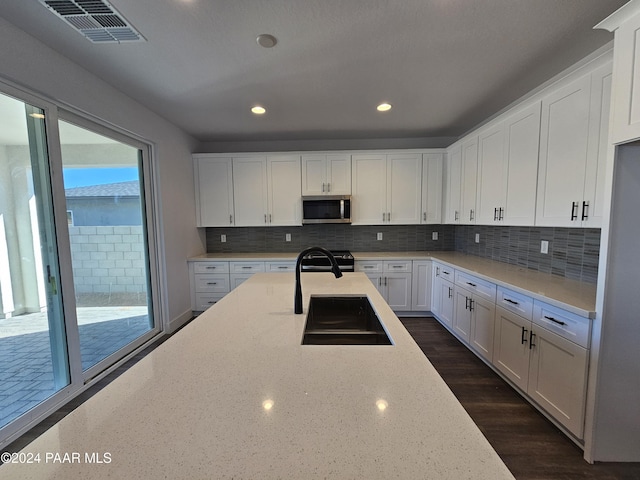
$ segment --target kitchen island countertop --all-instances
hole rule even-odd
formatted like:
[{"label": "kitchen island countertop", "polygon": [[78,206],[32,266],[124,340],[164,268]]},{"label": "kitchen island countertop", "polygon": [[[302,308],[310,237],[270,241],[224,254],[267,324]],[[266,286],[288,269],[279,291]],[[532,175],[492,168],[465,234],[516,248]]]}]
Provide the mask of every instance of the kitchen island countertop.
[{"label": "kitchen island countertop", "polygon": [[[302,276],[304,315],[293,314],[294,273],[263,273],[257,273],[30,444],[22,452],[47,453],[90,452],[109,453],[109,464],[67,463],[10,464],[0,467],[0,477],[28,479],[177,478],[202,479],[232,478],[239,479],[394,479],[513,479],[512,475],[367,277],[361,273],[347,273],[340,280],[323,273]],[[300,346],[310,294],[367,294],[394,344],[390,346]]]}]

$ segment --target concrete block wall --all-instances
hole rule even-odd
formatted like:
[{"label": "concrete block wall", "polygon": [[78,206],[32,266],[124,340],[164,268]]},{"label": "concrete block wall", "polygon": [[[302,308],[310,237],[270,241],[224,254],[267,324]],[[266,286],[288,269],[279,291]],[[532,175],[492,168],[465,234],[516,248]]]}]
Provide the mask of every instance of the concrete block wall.
[{"label": "concrete block wall", "polygon": [[146,292],[147,288],[145,270],[145,257],[143,231],[141,226],[82,226],[69,228],[75,289],[77,294],[88,294],[137,293]]}]

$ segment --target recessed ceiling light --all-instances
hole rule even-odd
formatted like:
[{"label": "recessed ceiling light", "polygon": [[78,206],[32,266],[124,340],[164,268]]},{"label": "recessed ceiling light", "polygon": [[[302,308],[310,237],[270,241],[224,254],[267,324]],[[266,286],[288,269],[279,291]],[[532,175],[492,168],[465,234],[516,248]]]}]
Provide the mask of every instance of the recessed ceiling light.
[{"label": "recessed ceiling light", "polygon": [[270,48],[274,47],[277,43],[277,39],[272,35],[268,34],[260,34],[256,39],[257,43],[261,46],[265,48]]},{"label": "recessed ceiling light", "polygon": [[389,111],[392,107],[392,105],[388,103],[381,103],[376,107],[378,111],[383,112]]},{"label": "recessed ceiling light", "polygon": [[257,115],[261,115],[266,113],[266,109],[264,107],[257,105],[251,108],[252,113],[256,114]]}]

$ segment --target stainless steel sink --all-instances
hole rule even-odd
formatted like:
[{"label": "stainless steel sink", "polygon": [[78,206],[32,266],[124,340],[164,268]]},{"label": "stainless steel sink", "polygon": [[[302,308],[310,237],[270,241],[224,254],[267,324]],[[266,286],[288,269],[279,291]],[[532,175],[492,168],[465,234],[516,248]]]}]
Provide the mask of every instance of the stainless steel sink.
[{"label": "stainless steel sink", "polygon": [[302,344],[306,345],[393,345],[390,340],[367,297],[357,295],[331,296],[311,295]]}]

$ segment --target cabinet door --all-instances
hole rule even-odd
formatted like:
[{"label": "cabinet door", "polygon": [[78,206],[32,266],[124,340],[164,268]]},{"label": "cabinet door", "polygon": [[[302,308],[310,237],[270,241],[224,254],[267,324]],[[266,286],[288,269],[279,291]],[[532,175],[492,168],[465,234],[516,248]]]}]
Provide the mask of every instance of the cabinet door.
[{"label": "cabinet door", "polygon": [[376,288],[386,301],[386,291],[384,283],[384,278],[382,274],[374,273],[366,273],[367,276]]},{"label": "cabinet door", "polygon": [[268,189],[268,224],[272,226],[293,225],[302,225],[300,180],[301,176],[300,157],[296,155],[284,155],[280,156],[268,156],[267,161]]},{"label": "cabinet door", "polygon": [[350,195],[352,191],[351,190],[352,176],[351,178],[351,159],[350,155],[326,155],[326,168],[327,190],[329,194],[336,195]]},{"label": "cabinet door", "polygon": [[444,154],[423,154],[422,182],[422,215],[421,222],[424,224],[440,224],[442,220],[443,167]]},{"label": "cabinet door", "polygon": [[504,131],[502,123],[479,135],[478,144],[477,211],[477,218],[476,223],[488,225],[498,223],[502,217],[500,209],[505,207],[505,192],[506,180],[508,172],[505,151]]},{"label": "cabinet door", "polygon": [[536,221],[536,226],[580,226],[580,207],[583,200],[588,143],[591,75],[585,75],[544,98],[542,102],[542,109]]},{"label": "cabinet door", "polygon": [[612,80],[611,65],[605,65],[592,73],[592,88],[590,118],[589,150],[585,182],[584,199],[580,211],[583,227],[594,228],[601,228],[604,211],[605,183],[605,171],[608,158],[613,158],[614,145],[609,141],[609,126]]},{"label": "cabinet door", "polygon": [[507,162],[507,171],[503,225],[534,225],[535,217],[540,128],[541,102],[538,102],[506,119],[504,126],[505,132],[505,147]]},{"label": "cabinet door", "polygon": [[441,279],[439,282],[439,302],[440,312],[439,320],[450,328],[453,328],[454,310],[455,301],[453,283],[445,281]]},{"label": "cabinet door", "polygon": [[411,279],[412,273],[388,273],[384,275],[384,282],[386,289],[386,300],[390,307],[395,311],[407,311],[411,310]]},{"label": "cabinet door", "polygon": [[441,288],[442,280],[439,275],[440,265],[435,263],[432,266],[432,280],[431,303],[431,311],[435,317],[441,317]]},{"label": "cabinet door", "polygon": [[268,222],[267,209],[268,198],[266,157],[237,157],[233,159],[233,176],[234,198],[235,222],[235,226],[265,226]]},{"label": "cabinet door", "polygon": [[529,341],[532,322],[497,306],[495,316],[495,327],[493,365],[524,392],[527,388],[529,373]]},{"label": "cabinet door", "polygon": [[533,344],[527,393],[541,406],[580,439],[583,435],[587,373],[588,367],[587,350],[543,328],[534,327]]},{"label": "cabinet door", "polygon": [[[615,31],[614,62],[615,72],[615,87],[614,110],[612,120],[612,142],[618,144],[633,141],[640,138],[640,105],[637,100],[640,95],[640,15],[634,15],[621,24]],[[614,31],[611,27],[605,27],[610,31]]]},{"label": "cabinet door", "polygon": [[448,151],[445,166],[446,170],[445,177],[445,184],[446,188],[445,197],[445,223],[450,224],[455,224],[460,223],[461,195],[462,150],[459,144],[453,147]]},{"label": "cabinet door", "polygon": [[432,276],[432,265],[430,261],[413,261],[412,270],[412,305],[411,310],[418,311],[430,311],[431,309]]},{"label": "cabinet door", "polygon": [[387,156],[387,222],[393,224],[419,224],[421,215],[422,161],[422,154],[396,154]]},{"label": "cabinet door", "polygon": [[478,138],[474,137],[462,143],[462,170],[461,174],[462,182],[460,223],[465,224],[476,224],[476,208],[478,153]]},{"label": "cabinet door", "polygon": [[226,226],[233,225],[233,191],[232,158],[195,158],[194,163],[196,194],[197,226],[206,227]]},{"label": "cabinet door", "polygon": [[326,175],[327,164],[326,155],[303,155],[302,158],[302,188],[301,186],[302,195],[319,195],[327,193],[326,190],[326,186],[327,182]]},{"label": "cabinet door", "polygon": [[386,155],[362,154],[352,156],[353,169],[352,188],[352,224],[367,224],[378,225],[386,222]]},{"label": "cabinet door", "polygon": [[483,357],[491,363],[493,359],[495,324],[495,305],[494,303],[478,297],[474,295],[473,302],[471,306],[472,312],[472,318],[469,343],[472,348]]},{"label": "cabinet door", "polygon": [[453,329],[456,334],[467,343],[469,343],[470,338],[472,310],[471,312],[470,307],[472,298],[470,293],[463,289],[455,288],[455,309],[453,319]]}]

